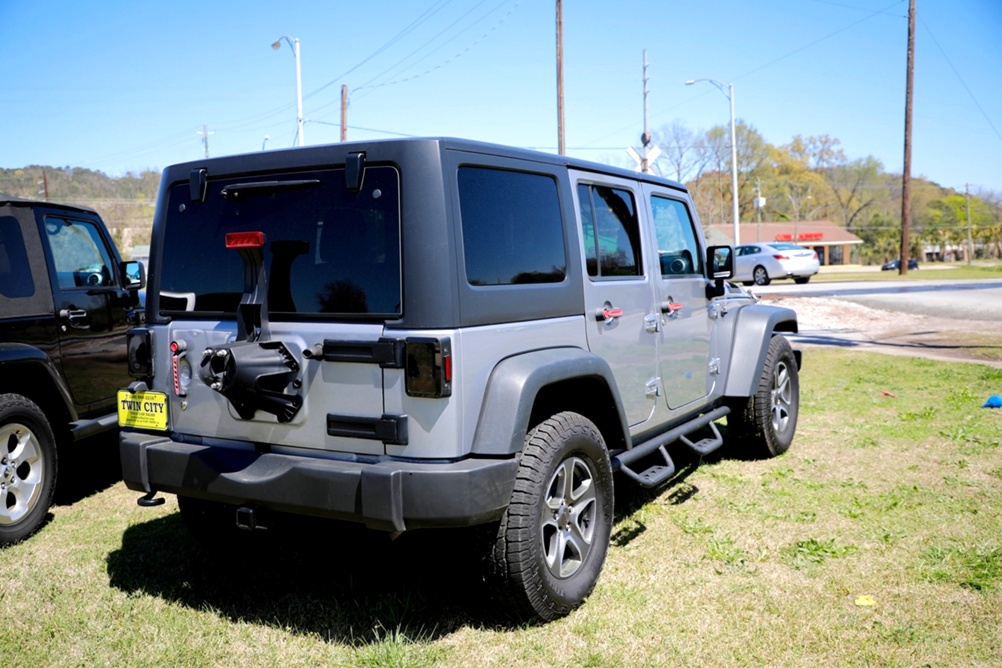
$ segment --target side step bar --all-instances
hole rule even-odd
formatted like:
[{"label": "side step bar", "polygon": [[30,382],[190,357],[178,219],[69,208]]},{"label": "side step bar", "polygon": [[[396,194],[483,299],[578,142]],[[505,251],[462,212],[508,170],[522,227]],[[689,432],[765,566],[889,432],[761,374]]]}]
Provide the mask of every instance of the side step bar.
[{"label": "side step bar", "polygon": [[[665,447],[669,444],[678,441],[701,456],[711,453],[723,444],[723,440],[714,422],[730,413],[730,408],[723,406],[699,416],[677,427],[611,457],[612,471],[621,471],[631,479],[643,487],[648,488],[653,487],[665,481],[675,474],[676,468]],[[630,466],[656,452],[660,454],[664,463],[652,465],[640,472],[634,470]],[[710,427],[711,435],[696,441],[689,439],[690,435],[706,426]]]}]

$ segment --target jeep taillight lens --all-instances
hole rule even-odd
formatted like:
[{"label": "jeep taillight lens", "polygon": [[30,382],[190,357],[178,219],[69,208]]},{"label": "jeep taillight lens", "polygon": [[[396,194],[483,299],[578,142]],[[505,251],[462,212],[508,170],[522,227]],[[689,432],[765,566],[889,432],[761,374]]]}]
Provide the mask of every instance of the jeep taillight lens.
[{"label": "jeep taillight lens", "polygon": [[137,328],[128,330],[127,337],[127,363],[130,376],[136,378],[149,378],[153,376],[153,336],[150,330],[143,328]]},{"label": "jeep taillight lens", "polygon": [[451,344],[449,339],[415,338],[407,338],[405,346],[405,388],[408,396],[438,398],[451,396],[452,384],[452,365]]},{"label": "jeep taillight lens", "polygon": [[254,248],[262,248],[265,244],[265,236],[263,232],[257,231],[239,232],[227,233],[225,236],[225,247],[228,249]]}]

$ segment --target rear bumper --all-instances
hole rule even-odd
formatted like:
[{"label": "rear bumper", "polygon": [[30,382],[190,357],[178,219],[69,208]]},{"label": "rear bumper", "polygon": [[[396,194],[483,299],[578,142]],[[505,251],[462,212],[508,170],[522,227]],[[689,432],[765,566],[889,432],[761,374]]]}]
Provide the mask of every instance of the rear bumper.
[{"label": "rear bumper", "polygon": [[129,489],[142,492],[163,492],[243,506],[362,522],[371,528],[394,531],[426,527],[453,527],[480,524],[500,518],[510,500],[518,463],[516,459],[467,459],[458,461],[427,463],[384,459],[372,463],[324,459],[184,443],[166,437],[135,432],[123,432],[119,440],[124,482]]}]

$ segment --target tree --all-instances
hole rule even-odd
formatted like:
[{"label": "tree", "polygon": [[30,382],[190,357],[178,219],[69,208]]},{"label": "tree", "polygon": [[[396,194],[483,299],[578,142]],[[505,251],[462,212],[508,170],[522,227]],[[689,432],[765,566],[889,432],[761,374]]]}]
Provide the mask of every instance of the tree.
[{"label": "tree", "polygon": [[671,124],[662,126],[653,133],[654,144],[661,149],[662,154],[658,161],[663,170],[664,175],[681,183],[699,179],[709,160],[708,151],[703,137],[691,130],[680,120],[675,120]]}]

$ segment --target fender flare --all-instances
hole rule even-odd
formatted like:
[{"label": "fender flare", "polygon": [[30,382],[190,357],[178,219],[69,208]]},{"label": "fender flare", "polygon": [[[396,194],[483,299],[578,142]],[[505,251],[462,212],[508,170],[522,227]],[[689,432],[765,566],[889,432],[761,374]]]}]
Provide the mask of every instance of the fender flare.
[{"label": "fender flare", "polygon": [[[63,378],[52,359],[43,351],[30,345],[19,343],[5,343],[0,345],[0,369],[5,375],[23,373],[25,369],[32,369],[37,371],[52,385],[71,420],[76,420],[78,416],[69,390]],[[9,390],[33,399],[38,403],[40,399],[34,399],[31,392],[19,392],[15,390]]]},{"label": "fender flare", "polygon": [[734,326],[729,368],[724,394],[725,397],[751,397],[756,390],[772,336],[778,332],[796,333],[798,329],[796,312],[789,308],[759,304],[750,304],[737,311],[737,321]]},{"label": "fender flare", "polygon": [[483,456],[510,456],[522,451],[536,397],[543,388],[554,383],[577,379],[598,379],[606,385],[612,398],[623,434],[628,438],[629,430],[619,393],[611,369],[605,360],[585,350],[577,348],[555,348],[535,351],[507,358],[498,363],[489,377],[472,445],[472,454]]}]

